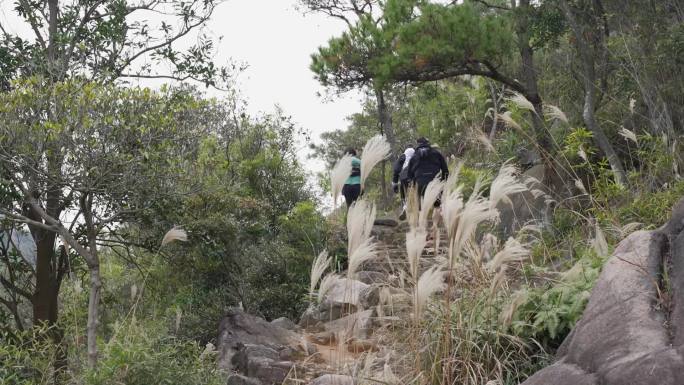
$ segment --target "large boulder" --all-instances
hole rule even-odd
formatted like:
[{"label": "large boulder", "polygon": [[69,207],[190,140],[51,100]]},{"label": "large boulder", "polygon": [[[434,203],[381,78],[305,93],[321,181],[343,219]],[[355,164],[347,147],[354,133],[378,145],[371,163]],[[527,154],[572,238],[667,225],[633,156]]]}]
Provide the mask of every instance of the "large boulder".
[{"label": "large boulder", "polygon": [[311,382],[310,385],[356,385],[352,377],[344,375],[332,374],[325,374],[319,377],[318,377]]},{"label": "large boulder", "polygon": [[548,197],[545,193],[547,188],[541,182],[544,177],[544,165],[538,164],[525,171],[520,177],[520,180],[526,182],[530,190],[512,194],[509,197],[510,201],[502,201],[496,206],[499,213],[499,230],[504,240],[513,235],[521,228],[526,225],[531,223],[542,224],[548,221],[549,212]]},{"label": "large boulder", "polygon": [[373,324],[373,318],[374,310],[371,309],[354,313],[333,321],[325,323],[324,326],[326,331],[336,334],[340,334],[346,338],[363,339],[368,339],[372,332]]},{"label": "large boulder", "polygon": [[301,336],[294,332],[272,324],[261,318],[250,315],[237,308],[231,308],[220,324],[219,330],[218,345],[219,354],[218,361],[219,367],[223,369],[230,370],[234,369],[233,357],[238,351],[246,346],[251,346],[260,345],[278,351],[287,347],[291,347],[297,349],[301,346],[302,340]]},{"label": "large boulder", "polygon": [[588,304],[581,319],[559,349],[557,361],[528,379],[523,385],[576,385],[684,385],[684,297],[684,202],[675,207],[672,220],[658,231],[641,231],[632,234],[620,243],[604,268],[593,290]]}]

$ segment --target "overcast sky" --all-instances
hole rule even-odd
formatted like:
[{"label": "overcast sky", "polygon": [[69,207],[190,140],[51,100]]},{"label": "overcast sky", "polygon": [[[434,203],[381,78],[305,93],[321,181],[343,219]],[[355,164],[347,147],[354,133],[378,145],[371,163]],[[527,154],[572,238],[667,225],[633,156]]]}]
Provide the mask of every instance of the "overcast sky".
[{"label": "overcast sky", "polygon": [[[316,14],[304,15],[295,8],[298,0],[228,0],[217,8],[207,28],[215,37],[224,36],[218,44],[217,64],[221,64],[229,58],[248,64],[247,70],[238,77],[238,85],[241,94],[248,102],[249,113],[272,112],[276,103],[300,125],[311,132],[313,141],[317,141],[322,132],[346,127],[346,116],[361,109],[360,94],[352,94],[326,102],[317,93],[323,93],[323,88],[317,83],[309,69],[310,55],[330,38],[338,35],[346,28],[342,22]],[[12,32],[28,32],[28,26],[20,24],[13,14],[14,1],[0,0],[0,20]],[[320,171],[323,166],[319,163],[307,161],[306,166],[312,171]],[[301,151],[300,158],[305,161],[305,153]],[[213,95],[220,96],[220,92],[209,92]]]},{"label": "overcast sky", "polygon": [[[271,111],[277,103],[303,127],[311,132],[315,141],[322,132],[347,127],[346,117],[361,108],[360,94],[351,94],[326,102],[316,94],[324,90],[314,78],[309,68],[311,54],[331,37],[339,35],[346,27],[342,22],[316,14],[304,15],[294,7],[298,0],[229,0],[217,10],[209,27],[215,34],[225,36],[220,45],[222,53],[239,61],[244,61],[250,66],[239,79],[241,92],[248,99],[250,112]],[[321,165],[306,162],[310,168],[320,169]]]}]

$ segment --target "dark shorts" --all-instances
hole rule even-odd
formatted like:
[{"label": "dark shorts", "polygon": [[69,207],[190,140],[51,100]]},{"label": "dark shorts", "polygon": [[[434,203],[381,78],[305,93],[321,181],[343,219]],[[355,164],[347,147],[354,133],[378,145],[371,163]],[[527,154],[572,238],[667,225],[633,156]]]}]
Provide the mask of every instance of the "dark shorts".
[{"label": "dark shorts", "polygon": [[360,195],[361,189],[361,184],[345,184],[342,190],[342,194],[345,198],[346,204],[348,208],[352,203],[356,201]]}]

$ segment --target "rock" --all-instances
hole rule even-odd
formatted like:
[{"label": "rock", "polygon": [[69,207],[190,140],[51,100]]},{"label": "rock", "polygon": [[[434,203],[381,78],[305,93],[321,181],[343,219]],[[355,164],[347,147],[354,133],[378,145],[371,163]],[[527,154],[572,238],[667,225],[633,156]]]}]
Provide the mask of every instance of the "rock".
[{"label": "rock", "polygon": [[264,384],[273,385],[281,385],[294,365],[292,362],[284,361],[278,361],[263,357],[250,357],[248,359],[246,371],[248,377],[257,378]]},{"label": "rock", "polygon": [[335,336],[333,332],[329,331],[325,331],[321,332],[309,335],[309,338],[315,343],[321,345],[326,345],[330,344],[335,341]]},{"label": "rock", "polygon": [[352,377],[344,375],[330,374],[325,374],[313,380],[309,385],[356,385]]},{"label": "rock", "polygon": [[309,330],[322,330],[322,323],[320,320],[320,313],[317,307],[308,307],[301,316],[298,325],[303,328]]},{"label": "rock", "polygon": [[233,369],[232,359],[236,352],[244,346],[251,345],[262,345],[277,350],[285,346],[289,346],[297,349],[300,347],[301,337],[297,334],[291,331],[272,324],[260,318],[248,314],[237,308],[231,308],[221,322],[219,328],[218,347],[219,353],[218,364],[221,369],[228,370]]},{"label": "rock", "polygon": [[364,309],[369,309],[379,304],[381,287],[380,285],[371,285],[361,291],[360,296],[361,307]]},{"label": "rock", "polygon": [[257,379],[247,377],[237,374],[232,374],[228,377],[227,381],[227,385],[262,385],[261,381]]},{"label": "rock", "polygon": [[373,317],[374,309],[354,313],[334,321],[332,321],[324,324],[325,330],[334,333],[341,333],[345,338],[368,339],[372,331],[373,323]]},{"label": "rock", "polygon": [[247,344],[245,345],[240,344],[232,358],[232,364],[239,372],[247,373],[247,369],[250,358],[254,358],[258,357],[267,358],[273,360],[279,360],[279,352],[274,348],[262,345]]},{"label": "rock", "polygon": [[397,227],[400,223],[394,219],[390,218],[379,218],[374,220],[374,226]]},{"label": "rock", "polygon": [[325,296],[323,302],[352,304],[357,307],[360,305],[360,294],[362,290],[368,287],[368,285],[360,281],[346,278],[341,278],[333,284]]},{"label": "rock", "polygon": [[387,278],[387,274],[376,271],[361,271],[356,273],[356,278],[360,281],[366,284],[370,285],[374,283],[380,283],[384,282]]},{"label": "rock", "polygon": [[[543,193],[546,189],[542,182],[544,175],[544,165],[538,164],[523,173],[520,179],[531,181],[527,184],[533,190],[539,191],[536,195],[531,191],[526,191],[509,195],[510,201],[502,201],[496,206],[499,213],[500,220],[498,228],[504,240],[513,235],[523,226],[533,223],[543,224],[548,221],[549,213],[549,208],[546,197]],[[533,180],[538,180],[535,182],[530,182]]]},{"label": "rock", "polygon": [[353,339],[347,342],[347,350],[354,353],[361,353],[370,351],[375,352],[379,351],[379,348],[376,343],[371,340],[359,339]]},{"label": "rock", "polygon": [[[527,385],[540,385],[544,384],[567,385],[575,384],[588,385],[669,385],[684,384],[684,331],[679,328],[684,322],[684,306],[679,305],[684,294],[684,233],[676,223],[672,223],[658,231],[640,231],[633,233],[620,243],[606,264],[593,290],[588,304],[580,320],[561,346],[554,364],[540,371],[522,384]],[[666,298],[660,297],[656,286],[662,274],[663,264],[669,257],[671,261],[669,296],[674,302],[668,302]]]},{"label": "rock", "polygon": [[271,324],[288,330],[295,331],[296,331],[298,327],[297,326],[293,321],[286,317],[281,317],[271,321]]}]

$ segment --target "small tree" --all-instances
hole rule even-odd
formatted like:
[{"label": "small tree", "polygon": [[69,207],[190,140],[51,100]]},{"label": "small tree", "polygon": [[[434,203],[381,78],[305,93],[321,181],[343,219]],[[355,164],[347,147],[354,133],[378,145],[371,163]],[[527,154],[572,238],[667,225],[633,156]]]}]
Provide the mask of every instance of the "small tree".
[{"label": "small tree", "polygon": [[[145,89],[128,89],[74,81],[43,86],[37,78],[31,81],[17,84],[13,91],[0,95],[0,159],[2,164],[3,186],[18,198],[11,206],[0,209],[4,217],[26,225],[36,239],[59,236],[64,246],[72,250],[86,262],[90,275],[90,289],[87,330],[89,364],[95,366],[97,359],[96,338],[101,285],[98,246],[104,240],[111,240],[118,226],[133,222],[153,205],[181,192],[174,187],[186,171],[185,160],[192,159],[198,148],[199,139],[203,137],[203,125],[192,119],[193,114],[201,116],[202,103],[182,93],[167,92],[158,94]],[[48,279],[51,301],[43,301],[40,296],[32,297],[34,307],[55,306],[61,280],[68,268],[68,255],[61,253],[57,264],[40,265],[45,262],[38,259],[36,271],[36,290],[41,290],[39,275],[48,272],[54,278]],[[50,315],[56,320],[56,308],[50,308]]]}]

